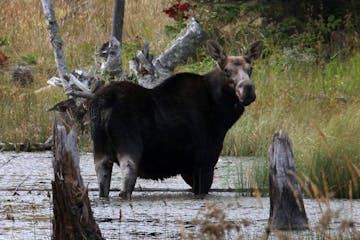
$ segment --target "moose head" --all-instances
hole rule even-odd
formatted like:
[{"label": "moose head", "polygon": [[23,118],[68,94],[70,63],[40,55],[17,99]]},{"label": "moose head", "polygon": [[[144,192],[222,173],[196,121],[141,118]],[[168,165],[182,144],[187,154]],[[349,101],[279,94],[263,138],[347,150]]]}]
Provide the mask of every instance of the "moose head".
[{"label": "moose head", "polygon": [[251,45],[243,56],[227,56],[221,47],[215,42],[209,39],[208,44],[208,49],[212,58],[216,61],[220,70],[224,73],[226,77],[225,79],[230,87],[234,90],[240,101],[244,106],[248,106],[256,99],[255,88],[254,84],[250,77],[251,77],[253,63],[261,54],[263,47],[263,41],[257,41]]}]

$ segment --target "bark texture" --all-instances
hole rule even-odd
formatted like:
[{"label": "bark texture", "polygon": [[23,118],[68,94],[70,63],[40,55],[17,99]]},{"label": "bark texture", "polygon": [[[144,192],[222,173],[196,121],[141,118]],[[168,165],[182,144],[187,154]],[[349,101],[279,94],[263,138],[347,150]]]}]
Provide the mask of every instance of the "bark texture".
[{"label": "bark texture", "polygon": [[289,230],[300,230],[308,228],[308,220],[304,206],[302,192],[296,176],[296,170],[291,141],[285,132],[279,131],[273,135],[269,150],[270,166],[270,174],[269,178],[270,182],[269,186],[270,196],[270,216],[269,223],[270,229]]},{"label": "bark texture", "polygon": [[91,208],[90,201],[88,197],[88,190],[84,186],[82,178],[80,174],[79,161],[79,154],[76,140],[77,136],[75,128],[72,128],[69,134],[67,134],[65,127],[55,123],[53,127],[54,129],[54,158],[53,162],[54,172],[54,181],[52,181],[53,203],[54,218],[53,221],[53,240],[66,240],[89,239],[94,240],[103,239],[99,228],[94,219]]}]

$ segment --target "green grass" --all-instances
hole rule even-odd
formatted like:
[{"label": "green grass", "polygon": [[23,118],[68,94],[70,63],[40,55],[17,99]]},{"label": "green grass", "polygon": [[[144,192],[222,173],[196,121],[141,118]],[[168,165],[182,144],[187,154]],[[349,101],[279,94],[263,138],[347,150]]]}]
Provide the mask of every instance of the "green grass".
[{"label": "green grass", "polygon": [[35,94],[33,89],[24,89],[20,87],[14,86],[1,85],[0,88],[1,93],[0,98],[0,115],[2,116],[0,119],[0,141],[5,142],[45,142],[50,135],[51,131],[51,121],[53,114],[47,111],[49,108],[57,102],[63,99],[63,93],[57,89],[50,90],[44,93]]}]

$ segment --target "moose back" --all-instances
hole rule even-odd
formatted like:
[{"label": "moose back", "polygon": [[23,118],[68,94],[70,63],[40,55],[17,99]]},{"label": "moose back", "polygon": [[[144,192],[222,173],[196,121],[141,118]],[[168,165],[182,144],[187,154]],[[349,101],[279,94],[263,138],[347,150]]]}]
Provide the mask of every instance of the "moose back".
[{"label": "moose back", "polygon": [[119,163],[123,180],[121,188],[120,196],[124,198],[130,198],[136,182],[137,177],[149,179],[163,179],[180,174],[195,194],[207,194],[213,182],[214,169],[221,151],[225,134],[244,112],[244,108],[253,102],[256,97],[254,84],[250,78],[253,61],[259,57],[262,51],[262,42],[258,41],[252,44],[244,56],[227,56],[220,46],[212,41],[208,41],[208,48],[211,56],[217,62],[217,66],[210,72],[204,75],[199,75],[191,73],[180,73],[169,78],[153,89],[147,89],[133,83],[125,81],[110,83],[96,93],[90,104],[91,131],[94,147],[94,162],[99,185],[99,197],[108,197],[109,194],[113,163]]}]

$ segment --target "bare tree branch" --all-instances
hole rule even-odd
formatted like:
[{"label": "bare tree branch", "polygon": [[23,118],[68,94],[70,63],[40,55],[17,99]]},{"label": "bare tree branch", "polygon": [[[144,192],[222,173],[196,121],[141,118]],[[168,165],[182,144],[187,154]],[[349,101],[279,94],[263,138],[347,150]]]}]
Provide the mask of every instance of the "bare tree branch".
[{"label": "bare tree branch", "polygon": [[63,43],[60,34],[58,25],[56,19],[51,0],[42,0],[43,9],[47,23],[48,31],[50,35],[50,40],[53,48],[55,59],[61,82],[65,92],[68,96],[71,91],[72,91],[69,83],[66,77],[68,73],[62,48]]},{"label": "bare tree branch", "polygon": [[187,26],[167,48],[157,58],[153,60],[151,54],[150,56],[147,44],[145,41],[143,50],[138,52],[136,58],[129,63],[131,67],[130,72],[134,73],[141,85],[148,88],[152,88],[156,86],[173,74],[173,70],[179,63],[183,61],[199,47],[201,43],[207,39],[208,35],[200,26],[198,22],[193,18],[191,18]]}]

